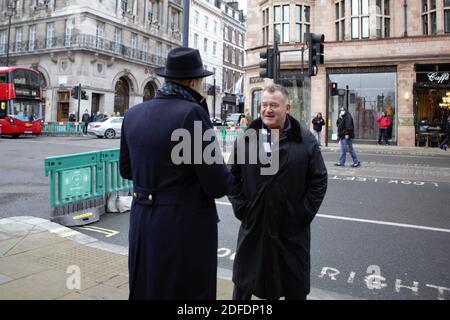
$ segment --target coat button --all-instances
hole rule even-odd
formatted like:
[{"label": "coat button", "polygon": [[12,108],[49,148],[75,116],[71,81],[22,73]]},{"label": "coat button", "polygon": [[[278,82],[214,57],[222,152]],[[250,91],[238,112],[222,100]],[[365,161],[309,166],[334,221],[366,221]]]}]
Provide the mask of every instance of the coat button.
[{"label": "coat button", "polygon": [[152,196],[153,195],[149,194],[148,198],[151,202],[152,200]]}]

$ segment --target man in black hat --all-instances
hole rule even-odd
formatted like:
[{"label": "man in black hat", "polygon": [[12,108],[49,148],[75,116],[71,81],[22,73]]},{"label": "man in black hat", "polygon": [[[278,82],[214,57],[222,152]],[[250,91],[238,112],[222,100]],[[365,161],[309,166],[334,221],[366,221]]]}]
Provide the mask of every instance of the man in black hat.
[{"label": "man in black hat", "polygon": [[[205,70],[198,50],[183,47],[171,50],[168,55],[166,66],[155,70],[156,74],[165,78],[165,82],[153,99],[135,106],[128,110],[123,121],[120,152],[120,171],[122,177],[133,181],[133,200],[130,217],[129,242],[129,275],[130,299],[204,299],[211,300],[216,298],[217,267],[218,217],[214,199],[225,195],[231,185],[231,175],[224,162],[204,163],[203,152],[210,142],[202,141],[203,134],[209,129],[213,129],[205,99],[200,93],[203,78],[214,73]],[[174,153],[180,142],[173,139],[180,132],[189,133],[189,148]],[[218,151],[221,160],[220,148],[213,148]],[[181,163],[178,161],[180,156],[184,159]]]}]

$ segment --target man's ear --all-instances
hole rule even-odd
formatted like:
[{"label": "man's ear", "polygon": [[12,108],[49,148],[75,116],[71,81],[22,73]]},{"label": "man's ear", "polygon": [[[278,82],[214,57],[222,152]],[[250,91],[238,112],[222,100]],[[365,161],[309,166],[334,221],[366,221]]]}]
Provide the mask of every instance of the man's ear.
[{"label": "man's ear", "polygon": [[286,105],[287,113],[289,113],[290,112],[291,106],[289,103]]}]

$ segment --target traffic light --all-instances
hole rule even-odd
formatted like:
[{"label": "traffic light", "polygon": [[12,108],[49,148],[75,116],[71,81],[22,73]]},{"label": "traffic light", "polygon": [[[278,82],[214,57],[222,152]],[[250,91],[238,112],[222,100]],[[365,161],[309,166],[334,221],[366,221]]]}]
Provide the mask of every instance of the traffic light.
[{"label": "traffic light", "polygon": [[78,99],[79,95],[79,88],[80,87],[76,86],[72,88],[71,91],[71,97],[75,99]]},{"label": "traffic light", "polygon": [[259,66],[263,69],[260,73],[260,77],[263,78],[269,78],[273,79],[274,78],[275,70],[276,66],[275,59],[276,52],[274,48],[268,48],[264,51],[260,51],[260,58],[263,59],[260,63]]},{"label": "traffic light", "polygon": [[81,90],[81,99],[84,100],[88,100],[88,98],[86,94],[86,91],[85,90]]},{"label": "traffic light", "polygon": [[338,86],[336,82],[331,82],[330,85],[330,96],[337,96],[338,94]]},{"label": "traffic light", "polygon": [[309,51],[309,60],[308,75],[313,76],[317,75],[317,64],[324,64],[324,47],[323,43],[325,38],[324,34],[307,33],[305,36],[306,41]]}]

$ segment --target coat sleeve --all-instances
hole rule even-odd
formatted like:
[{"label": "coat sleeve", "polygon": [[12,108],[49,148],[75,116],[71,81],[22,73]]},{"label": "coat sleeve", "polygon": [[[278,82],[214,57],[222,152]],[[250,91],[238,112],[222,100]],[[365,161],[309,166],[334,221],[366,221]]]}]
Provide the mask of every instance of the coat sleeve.
[{"label": "coat sleeve", "polygon": [[327,188],[327,171],[320,151],[318,145],[314,141],[312,153],[309,160],[308,166],[307,177],[306,192],[303,199],[303,204],[305,208],[308,215],[308,222],[312,221],[317,213],[325,196]]},{"label": "coat sleeve", "polygon": [[[214,130],[214,129],[207,113],[200,107],[196,107],[187,114],[184,123],[184,127],[189,131],[191,138],[191,163],[194,163],[194,168],[202,187],[206,194],[213,198],[219,198],[224,196],[228,193],[232,183],[232,179],[231,174],[225,163],[215,134],[212,141],[204,141],[203,136],[207,130]],[[201,125],[201,137],[197,137],[194,130],[196,122]],[[215,160],[213,163],[205,162],[203,155],[211,155]],[[201,144],[199,140],[197,143],[202,146],[200,150],[195,148],[196,141],[193,139],[201,139]],[[202,152],[201,156],[197,154],[197,158],[201,158],[200,162],[195,160],[195,152]],[[206,153],[204,148],[208,148]]]},{"label": "coat sleeve", "polygon": [[229,164],[230,169],[233,179],[232,187],[230,191],[227,195],[232,205],[233,211],[237,219],[242,220],[245,214],[245,210],[248,203],[248,199],[245,195],[243,188],[242,165],[238,163],[237,158],[237,142],[235,141],[232,154],[231,154]]},{"label": "coat sleeve", "polygon": [[128,146],[126,141],[125,128],[125,118],[123,119],[121,133],[120,148],[119,167],[121,176],[125,179],[132,180],[131,163],[129,151]]}]

